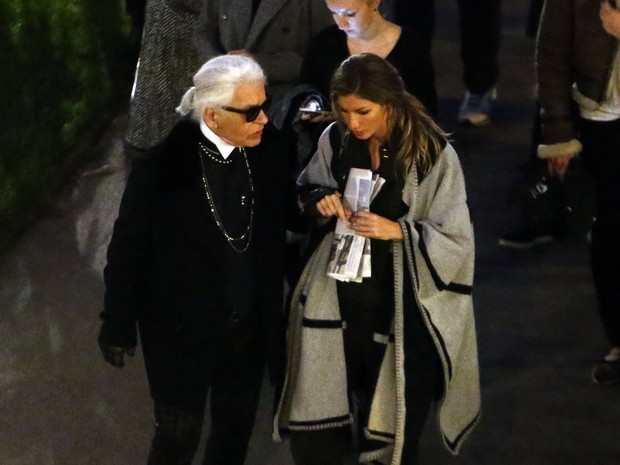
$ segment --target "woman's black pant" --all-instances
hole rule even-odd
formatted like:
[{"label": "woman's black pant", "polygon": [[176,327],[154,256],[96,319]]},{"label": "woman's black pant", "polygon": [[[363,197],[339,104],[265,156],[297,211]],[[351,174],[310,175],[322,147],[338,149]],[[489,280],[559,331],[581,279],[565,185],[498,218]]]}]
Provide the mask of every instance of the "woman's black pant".
[{"label": "woman's black pant", "polygon": [[[155,431],[147,465],[190,465],[199,444],[203,422],[206,398],[210,392],[210,426],[203,465],[240,465],[244,463],[255,418],[265,366],[265,358],[262,340],[261,325],[246,321],[233,321],[225,326],[216,340],[197,348],[189,348],[182,352],[152,357],[145,351],[145,361],[149,372],[149,364],[157,364],[158,377],[150,376],[151,388],[154,399],[155,421]],[[166,376],[167,369],[171,373],[184,373],[179,376]],[[175,392],[176,397],[167,393]]]},{"label": "woman's black pant", "polygon": [[582,159],[585,167],[593,175],[596,192],[596,219],[592,231],[591,262],[600,315],[607,338],[612,346],[620,347],[620,254],[620,119],[609,122],[601,122],[582,119],[579,122],[580,139],[583,145]]}]

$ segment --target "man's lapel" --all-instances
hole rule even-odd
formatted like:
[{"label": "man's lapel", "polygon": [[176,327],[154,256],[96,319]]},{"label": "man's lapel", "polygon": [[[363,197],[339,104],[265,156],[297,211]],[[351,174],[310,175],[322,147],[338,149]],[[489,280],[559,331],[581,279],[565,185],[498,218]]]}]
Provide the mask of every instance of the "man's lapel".
[{"label": "man's lapel", "polygon": [[262,0],[257,11],[245,43],[245,49],[250,50],[261,35],[263,31],[277,14],[289,0]]}]

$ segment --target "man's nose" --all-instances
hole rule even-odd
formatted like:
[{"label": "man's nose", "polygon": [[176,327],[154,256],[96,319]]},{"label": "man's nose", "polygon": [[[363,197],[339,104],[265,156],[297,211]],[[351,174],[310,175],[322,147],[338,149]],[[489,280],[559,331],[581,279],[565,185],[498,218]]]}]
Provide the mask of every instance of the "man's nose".
[{"label": "man's nose", "polygon": [[267,124],[268,120],[268,118],[264,110],[261,110],[258,116],[255,121],[263,125]]}]

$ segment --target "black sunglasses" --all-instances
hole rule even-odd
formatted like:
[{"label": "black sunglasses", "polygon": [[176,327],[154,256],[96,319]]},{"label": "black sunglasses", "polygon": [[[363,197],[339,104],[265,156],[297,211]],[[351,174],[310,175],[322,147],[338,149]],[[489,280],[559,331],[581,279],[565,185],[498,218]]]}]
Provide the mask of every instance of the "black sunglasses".
[{"label": "black sunglasses", "polygon": [[251,106],[245,109],[241,109],[233,107],[227,106],[220,107],[224,110],[241,114],[245,115],[246,121],[251,122],[255,120],[259,115],[261,111],[266,111],[267,107],[268,108],[270,101],[268,97],[262,104],[258,105]]}]

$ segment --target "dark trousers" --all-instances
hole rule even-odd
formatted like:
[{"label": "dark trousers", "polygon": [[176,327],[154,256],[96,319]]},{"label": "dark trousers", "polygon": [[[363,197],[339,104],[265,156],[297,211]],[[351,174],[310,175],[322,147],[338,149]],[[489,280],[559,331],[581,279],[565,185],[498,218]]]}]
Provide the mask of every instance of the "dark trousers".
[{"label": "dark trousers", "polygon": [[[364,337],[361,328],[351,331],[350,320],[347,320],[347,329],[344,334],[345,340],[345,353],[347,360],[347,376],[351,399],[357,400],[358,424],[353,427],[345,427],[314,431],[291,431],[291,451],[296,465],[342,465],[352,450],[353,442],[360,443],[360,449],[373,448],[372,442],[364,441],[362,427],[366,424],[368,409],[374,389],[374,380],[370,379],[369,372],[375,372],[381,360],[380,352],[371,337]],[[442,383],[440,362],[433,342],[425,327],[421,314],[413,302],[413,297],[409,296],[404,303],[405,327],[404,332],[405,370],[406,383],[405,400],[406,407],[404,445],[401,464],[414,465],[419,464],[419,443],[428,414],[433,403],[441,391]],[[407,272],[403,289],[410,289],[411,283]],[[360,318],[356,323],[361,327],[369,327]],[[361,313],[365,310],[360,307],[355,309]]]},{"label": "dark trousers", "polygon": [[[501,7],[500,0],[457,0],[459,10],[461,42],[461,56],[464,68],[464,74],[463,79],[468,90],[473,93],[480,94],[486,92],[495,85],[498,77],[498,58],[501,30]],[[417,32],[431,42],[433,36],[435,24],[435,0],[393,0],[394,22]]]},{"label": "dark trousers", "polygon": [[591,262],[600,315],[607,338],[612,346],[620,347],[620,187],[620,119],[610,122],[598,122],[581,119],[579,123],[580,139],[583,145],[582,157],[584,165],[593,176],[596,192],[596,220],[592,229]]},{"label": "dark trousers", "polygon": [[[207,346],[172,355],[165,360],[163,356],[155,357],[162,365],[158,370],[185,374],[178,376],[171,376],[165,381],[166,373],[161,374],[155,383],[168,383],[160,392],[179,392],[180,398],[177,403],[171,396],[154,393],[155,419],[155,431],[147,465],[190,465],[199,443],[203,421],[206,398],[210,391],[210,426],[203,465],[240,465],[244,463],[255,418],[265,366],[265,359],[260,324],[252,324],[235,321],[222,330],[218,340]],[[151,358],[147,363],[157,363]]]}]

